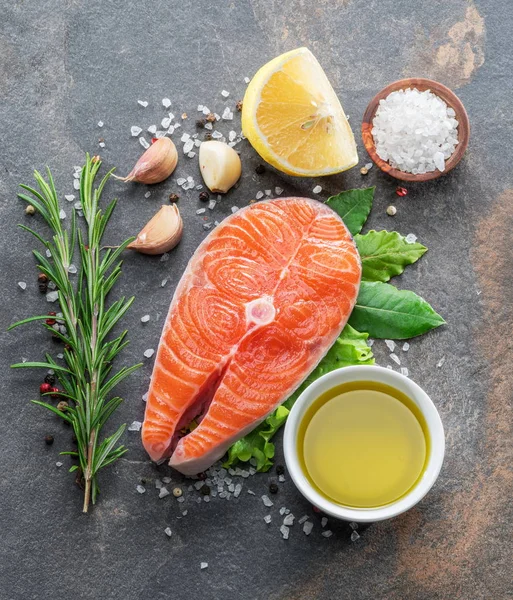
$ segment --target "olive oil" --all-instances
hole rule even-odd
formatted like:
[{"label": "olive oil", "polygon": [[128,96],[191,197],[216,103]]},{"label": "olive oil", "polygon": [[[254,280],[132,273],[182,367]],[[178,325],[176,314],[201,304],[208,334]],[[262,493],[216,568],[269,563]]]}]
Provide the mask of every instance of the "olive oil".
[{"label": "olive oil", "polygon": [[332,389],[318,398],[309,408],[300,424],[298,440],[298,452],[304,473],[319,492],[330,500],[342,505],[355,508],[376,508],[396,501],[408,493],[417,483],[424,472],[429,454],[429,437],[426,422],[421,412],[410,398],[395,388],[376,382],[361,381],[343,384]]}]

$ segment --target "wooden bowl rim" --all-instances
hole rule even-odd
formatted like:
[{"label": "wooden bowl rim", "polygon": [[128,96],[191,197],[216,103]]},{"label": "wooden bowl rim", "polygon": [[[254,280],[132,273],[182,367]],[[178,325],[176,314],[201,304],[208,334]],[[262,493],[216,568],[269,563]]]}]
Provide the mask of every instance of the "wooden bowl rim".
[{"label": "wooden bowl rim", "polygon": [[[374,163],[384,172],[397,179],[404,181],[425,181],[435,179],[449,172],[459,163],[467,148],[470,135],[470,125],[467,113],[461,101],[452,90],[440,83],[426,78],[407,78],[393,82],[381,90],[369,103],[364,114],[362,124],[362,135],[364,146]],[[420,174],[407,173],[392,167],[388,162],[383,160],[377,155],[372,134],[372,122],[378,107],[380,100],[386,98],[391,92],[412,87],[424,91],[429,89],[443,100],[454,110],[458,121],[458,144],[454,152],[446,162],[446,168],[444,172],[436,170],[432,172]]]}]

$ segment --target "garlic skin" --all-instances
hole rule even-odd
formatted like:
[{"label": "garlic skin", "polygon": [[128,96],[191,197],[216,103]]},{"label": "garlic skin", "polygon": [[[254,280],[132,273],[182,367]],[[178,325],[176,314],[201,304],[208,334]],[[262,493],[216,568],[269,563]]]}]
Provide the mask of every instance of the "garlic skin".
[{"label": "garlic skin", "polygon": [[144,254],[155,255],[162,254],[174,248],[181,240],[183,228],[183,222],[176,203],[171,205],[163,205],[161,208],[139,233],[136,239],[127,247]]},{"label": "garlic skin", "polygon": [[241,164],[240,157],[234,149],[223,142],[213,140],[201,143],[199,151],[199,159],[200,171],[206,185],[212,192],[219,193],[226,193],[239,180],[241,173]]},{"label": "garlic skin", "polygon": [[178,159],[178,155],[176,147],[172,140],[166,137],[155,140],[139,159],[130,173],[125,177],[116,177],[123,181],[134,181],[145,184],[153,184],[161,182],[168,178],[172,173],[176,167]]}]

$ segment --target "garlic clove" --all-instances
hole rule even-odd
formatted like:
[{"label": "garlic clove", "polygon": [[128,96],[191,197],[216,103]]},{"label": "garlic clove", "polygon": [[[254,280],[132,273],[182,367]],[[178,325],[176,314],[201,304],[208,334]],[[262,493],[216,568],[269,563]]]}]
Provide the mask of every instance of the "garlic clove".
[{"label": "garlic clove", "polygon": [[239,180],[241,173],[241,164],[240,157],[234,149],[223,142],[213,140],[200,143],[199,156],[200,171],[206,185],[212,192],[221,193],[225,193]]},{"label": "garlic clove", "polygon": [[116,177],[121,180],[126,181],[134,181],[146,184],[153,184],[161,182],[169,177],[176,167],[178,159],[178,155],[176,147],[172,140],[166,137],[164,137],[157,140],[143,153],[130,173],[125,177]]},{"label": "garlic clove", "polygon": [[136,239],[127,247],[141,253],[153,255],[163,254],[176,246],[182,237],[183,223],[179,210],[176,204],[164,205],[161,208],[139,233]]}]

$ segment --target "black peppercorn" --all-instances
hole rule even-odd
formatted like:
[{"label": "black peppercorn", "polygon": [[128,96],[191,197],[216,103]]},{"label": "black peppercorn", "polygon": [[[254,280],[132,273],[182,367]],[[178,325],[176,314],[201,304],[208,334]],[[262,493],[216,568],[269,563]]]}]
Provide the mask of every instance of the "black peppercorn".
[{"label": "black peppercorn", "polygon": [[237,111],[241,112],[243,107],[243,103],[240,99],[236,104],[236,107]]},{"label": "black peppercorn", "polygon": [[46,435],[44,439],[45,443],[48,445],[52,445],[54,441],[54,437],[51,435]]},{"label": "black peppercorn", "polygon": [[214,113],[208,113],[206,117],[206,121],[212,123],[214,123],[216,121],[216,117],[215,117]]},{"label": "black peppercorn", "polygon": [[272,482],[269,486],[269,492],[272,494],[276,494],[278,491],[278,486],[276,483]]},{"label": "black peppercorn", "polygon": [[285,469],[283,465],[277,465],[276,468],[276,473],[279,475],[283,475],[285,473]]},{"label": "black peppercorn", "polygon": [[204,128],[205,124],[206,124],[206,120],[204,119],[198,119],[196,122],[196,127],[200,128]]},{"label": "black peppercorn", "polygon": [[199,199],[200,201],[205,202],[209,200],[209,195],[206,191],[202,191],[199,195]]},{"label": "black peppercorn", "polygon": [[49,374],[46,375],[44,379],[44,382],[49,384],[54,387],[56,379],[55,376],[55,375],[49,373]]},{"label": "black peppercorn", "polygon": [[205,485],[202,486],[199,491],[202,495],[206,496],[210,494],[211,489],[210,486],[209,486],[205,484]]},{"label": "black peppercorn", "polygon": [[206,133],[204,139],[206,140],[204,141],[209,141],[213,139],[211,133]]},{"label": "black peppercorn", "polygon": [[265,167],[261,164],[260,164],[255,168],[255,172],[259,175],[262,175],[265,171]]},{"label": "black peppercorn", "polygon": [[178,201],[179,200],[179,196],[175,193],[171,193],[169,197],[169,201],[173,203]]}]

